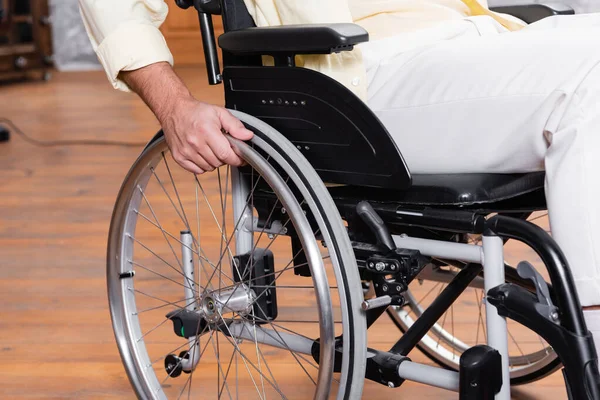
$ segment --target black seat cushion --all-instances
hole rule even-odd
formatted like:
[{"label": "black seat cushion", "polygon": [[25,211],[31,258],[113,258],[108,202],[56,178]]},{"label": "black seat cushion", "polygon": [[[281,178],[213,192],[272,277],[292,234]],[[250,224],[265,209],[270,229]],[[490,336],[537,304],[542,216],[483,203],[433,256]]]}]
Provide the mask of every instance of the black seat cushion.
[{"label": "black seat cushion", "polygon": [[391,202],[403,205],[428,206],[476,207],[493,208],[497,205],[505,206],[510,208],[531,207],[543,208],[545,206],[544,191],[545,172],[535,172],[523,174],[454,174],[412,175],[412,186],[405,190],[397,190],[370,188],[351,186],[331,187],[330,191],[334,198],[365,198],[371,201]]},{"label": "black seat cushion", "polygon": [[412,186],[407,191],[401,192],[398,201],[404,203],[424,205],[467,205],[493,203],[503,201],[530,193],[544,188],[545,172],[536,172],[523,174],[455,174],[433,175],[413,175]]}]

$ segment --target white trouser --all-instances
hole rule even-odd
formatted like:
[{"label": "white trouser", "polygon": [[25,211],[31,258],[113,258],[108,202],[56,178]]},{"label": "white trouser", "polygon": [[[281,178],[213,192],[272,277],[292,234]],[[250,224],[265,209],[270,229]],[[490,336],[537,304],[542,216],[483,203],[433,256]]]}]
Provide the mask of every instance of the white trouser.
[{"label": "white trouser", "polygon": [[565,253],[572,269],[583,306],[600,305],[600,66],[600,14],[554,17],[534,24],[519,32],[502,32],[488,16],[439,27],[445,38],[417,48],[406,40],[419,38],[431,41],[439,32],[422,32],[365,44],[363,48],[369,81],[369,105],[388,128],[413,173],[507,173],[546,170],[546,194],[552,233]]}]

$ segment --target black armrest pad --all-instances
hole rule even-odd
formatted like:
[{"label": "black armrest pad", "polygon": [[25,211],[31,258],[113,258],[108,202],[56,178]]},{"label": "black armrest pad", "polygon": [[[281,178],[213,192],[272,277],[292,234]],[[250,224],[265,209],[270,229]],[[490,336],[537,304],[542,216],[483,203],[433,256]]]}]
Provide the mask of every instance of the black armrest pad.
[{"label": "black armrest pad", "polygon": [[491,8],[492,11],[512,15],[528,23],[532,23],[554,15],[570,15],[574,14],[574,10],[569,6],[559,3],[548,3],[546,4],[538,4],[520,5],[496,7]]},{"label": "black armrest pad", "polygon": [[255,54],[266,55],[289,54],[328,54],[352,49],[355,44],[369,41],[368,32],[358,25],[347,23],[316,25],[293,25],[251,28],[227,32],[219,37],[219,46],[225,51],[237,54]]}]

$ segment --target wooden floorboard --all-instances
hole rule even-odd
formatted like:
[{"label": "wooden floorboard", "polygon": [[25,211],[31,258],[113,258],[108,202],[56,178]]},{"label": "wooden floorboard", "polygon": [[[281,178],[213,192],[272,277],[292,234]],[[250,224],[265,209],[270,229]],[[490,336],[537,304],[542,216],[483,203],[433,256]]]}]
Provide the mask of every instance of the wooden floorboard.
[{"label": "wooden floorboard", "polygon": [[[0,146],[0,399],[130,399],[134,397],[122,366],[114,340],[107,305],[105,277],[106,238],[113,204],[123,177],[140,152],[139,148],[109,147],[34,147],[15,134],[11,141]],[[57,73],[49,83],[33,82],[0,86],[0,117],[10,118],[29,135],[44,140],[85,139],[119,140],[144,142],[150,139],[159,127],[152,115],[135,95],[113,91],[102,72],[88,73]],[[388,398],[455,399],[456,395],[446,391],[410,383],[395,391],[368,382],[364,398]],[[561,375],[556,373],[546,379],[513,391],[516,399],[566,399]],[[198,97],[206,101],[222,103],[222,87],[208,87],[203,71],[189,68],[179,71]],[[419,361],[427,360],[416,351],[412,359]],[[242,398],[255,398],[250,392]]]}]

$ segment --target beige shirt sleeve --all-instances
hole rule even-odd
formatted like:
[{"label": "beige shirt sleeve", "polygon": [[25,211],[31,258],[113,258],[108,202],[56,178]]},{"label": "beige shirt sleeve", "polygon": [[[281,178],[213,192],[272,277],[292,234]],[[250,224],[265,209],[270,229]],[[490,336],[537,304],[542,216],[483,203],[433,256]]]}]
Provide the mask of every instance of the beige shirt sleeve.
[{"label": "beige shirt sleeve", "polygon": [[79,0],[80,9],[86,30],[100,62],[104,68],[110,81],[115,88],[126,91],[130,90],[125,83],[118,79],[119,72],[133,70],[158,62],[168,62],[173,65],[173,57],[159,28],[167,16],[168,8],[164,0]]}]

